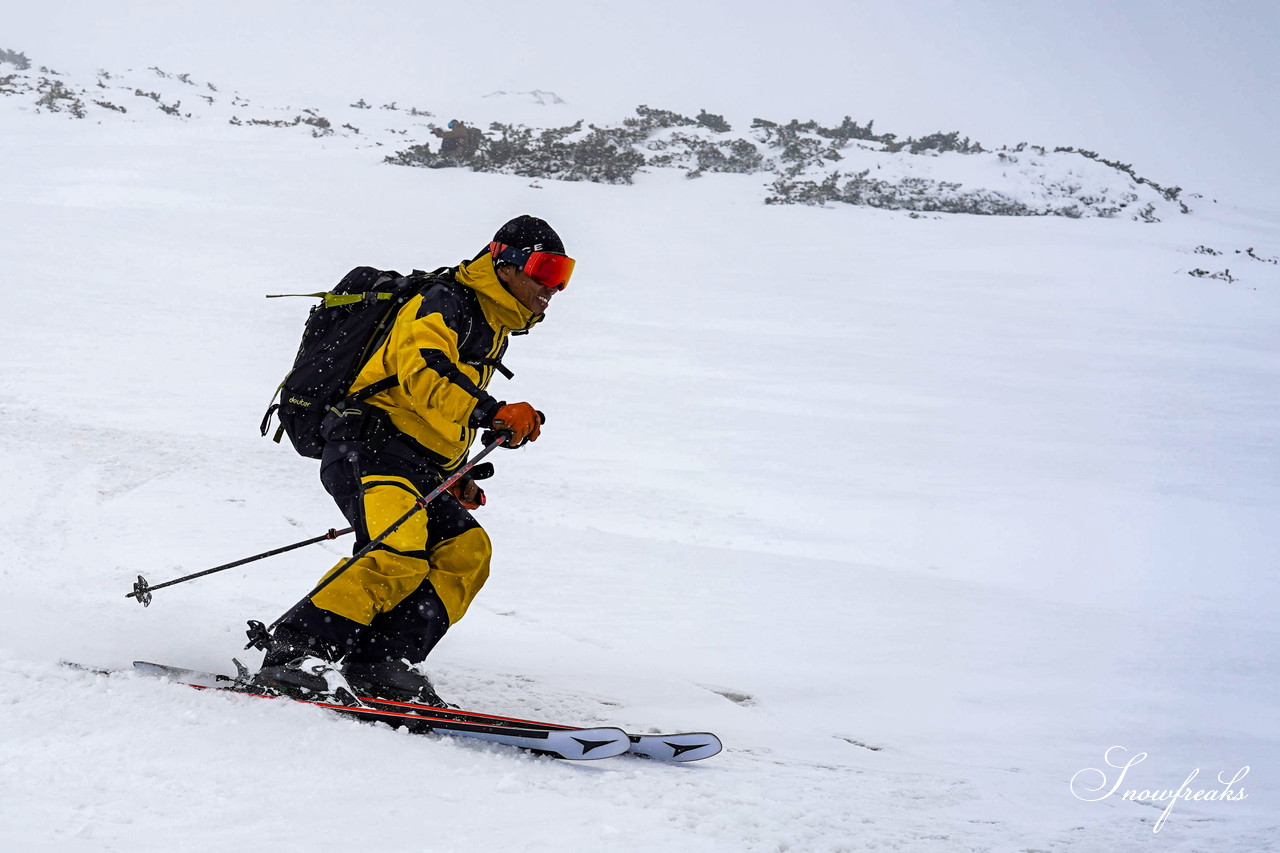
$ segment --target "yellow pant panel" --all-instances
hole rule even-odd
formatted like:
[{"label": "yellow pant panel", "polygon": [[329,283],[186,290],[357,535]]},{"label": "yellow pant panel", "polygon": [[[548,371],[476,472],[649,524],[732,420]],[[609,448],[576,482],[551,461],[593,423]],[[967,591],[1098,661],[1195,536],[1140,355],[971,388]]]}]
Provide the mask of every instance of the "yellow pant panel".
[{"label": "yellow pant panel", "polygon": [[[372,483],[404,483],[403,487],[396,485],[370,485],[365,489],[363,502],[366,527],[371,538],[376,538],[410,510],[419,496],[408,481],[395,477],[371,477],[365,479]],[[418,510],[381,543],[388,548],[403,552],[425,551],[427,540],[427,515],[425,510]]]},{"label": "yellow pant panel", "polygon": [[[428,577],[445,607],[452,625],[461,619],[489,576],[492,544],[483,529],[476,527],[436,544],[427,559],[427,519],[425,511],[419,511],[382,542],[392,551],[378,548],[363,557],[311,599],[316,606],[368,626],[376,616],[397,606]],[[369,477],[364,499],[366,523],[370,534],[374,538],[410,510],[417,496],[411,484],[399,477]],[[381,485],[392,481],[398,485]]]},{"label": "yellow pant panel", "polygon": [[445,607],[452,624],[456,624],[465,614],[470,604],[489,576],[492,551],[490,539],[484,529],[476,527],[441,543],[431,552],[431,582]]},{"label": "yellow pant panel", "polygon": [[336,580],[312,597],[312,603],[321,608],[368,626],[376,615],[391,610],[418,587],[431,570],[428,560],[408,557],[383,550],[374,550],[355,563]]}]

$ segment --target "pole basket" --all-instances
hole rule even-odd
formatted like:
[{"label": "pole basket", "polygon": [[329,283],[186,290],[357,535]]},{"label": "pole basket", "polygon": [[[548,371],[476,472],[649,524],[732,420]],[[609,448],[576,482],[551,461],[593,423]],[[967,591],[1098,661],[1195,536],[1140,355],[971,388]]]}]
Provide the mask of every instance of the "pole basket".
[{"label": "pole basket", "polygon": [[131,596],[136,598],[137,601],[145,607],[149,606],[152,600],[152,596],[151,587],[149,583],[142,575],[138,575],[137,580],[133,585]]}]

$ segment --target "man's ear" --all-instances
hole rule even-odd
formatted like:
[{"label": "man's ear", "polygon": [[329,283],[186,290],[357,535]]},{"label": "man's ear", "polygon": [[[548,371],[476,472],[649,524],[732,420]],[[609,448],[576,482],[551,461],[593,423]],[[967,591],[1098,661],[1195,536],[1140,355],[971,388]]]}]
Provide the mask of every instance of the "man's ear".
[{"label": "man's ear", "polygon": [[496,267],[495,272],[500,281],[505,285],[510,285],[515,277],[515,267],[509,264],[503,264]]}]

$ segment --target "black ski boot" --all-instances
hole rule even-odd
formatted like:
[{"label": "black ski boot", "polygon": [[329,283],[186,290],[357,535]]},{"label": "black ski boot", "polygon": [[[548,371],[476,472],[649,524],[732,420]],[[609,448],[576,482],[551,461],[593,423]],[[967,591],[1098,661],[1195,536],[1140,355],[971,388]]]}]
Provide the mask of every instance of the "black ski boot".
[{"label": "black ski boot", "polygon": [[269,639],[262,667],[249,681],[248,688],[257,692],[350,705],[360,704],[342,674],[338,661],[354,647],[362,625],[318,608],[304,600],[288,612]]},{"label": "black ski boot", "polygon": [[383,699],[398,702],[408,702],[442,708],[456,707],[445,702],[438,696],[430,679],[409,664],[406,659],[374,661],[348,661],[342,670],[347,682],[356,695]]},{"label": "black ski boot", "polygon": [[297,658],[284,664],[264,665],[250,680],[249,689],[255,692],[351,706],[361,705],[354,691],[343,676],[339,665],[325,658],[312,655]]}]

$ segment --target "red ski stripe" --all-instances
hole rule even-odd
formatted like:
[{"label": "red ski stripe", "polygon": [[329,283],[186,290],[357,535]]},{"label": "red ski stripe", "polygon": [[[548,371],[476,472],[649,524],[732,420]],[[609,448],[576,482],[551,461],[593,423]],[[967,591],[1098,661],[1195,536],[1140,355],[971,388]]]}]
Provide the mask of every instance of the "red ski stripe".
[{"label": "red ski stripe", "polygon": [[523,724],[543,728],[557,730],[567,730],[581,727],[537,721],[479,712],[460,710],[440,709],[420,704],[403,702],[372,697],[358,696],[358,700],[378,705],[389,705],[398,707],[427,710],[433,710],[438,713],[453,714],[460,716],[509,723]]},{"label": "red ski stripe", "polygon": [[[274,696],[246,691],[230,691],[226,688],[214,687],[203,685],[189,684],[198,690],[210,689],[222,692],[233,692],[239,695],[268,699],[277,699],[320,707],[357,713],[365,713],[417,721],[436,722],[447,724],[466,724],[468,720],[460,720],[439,716],[430,716],[420,713],[405,713],[370,707],[351,706],[304,699],[296,699],[285,696]],[[579,727],[553,726],[544,726],[540,724],[532,724],[538,727],[529,731],[534,738],[538,735],[538,728],[546,728],[554,730],[571,730]],[[382,703],[412,708],[428,708],[432,707],[396,702],[398,703]],[[481,717],[489,715],[471,714],[467,716]],[[367,700],[380,703],[382,700]]]}]

